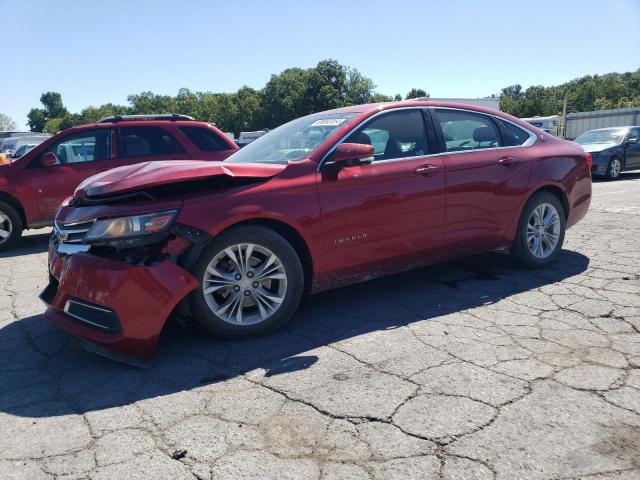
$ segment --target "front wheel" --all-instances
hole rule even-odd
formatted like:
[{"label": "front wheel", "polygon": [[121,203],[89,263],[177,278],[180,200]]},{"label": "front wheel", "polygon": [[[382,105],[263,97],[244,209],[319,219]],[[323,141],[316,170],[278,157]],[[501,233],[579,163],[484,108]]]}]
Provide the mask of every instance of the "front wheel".
[{"label": "front wheel", "polygon": [[194,266],[193,274],[201,283],[201,287],[192,292],[190,298],[191,307],[196,319],[207,331],[218,336],[229,338],[247,337],[261,335],[279,328],[293,316],[302,297],[304,282],[303,268],[295,250],[281,235],[265,227],[249,225],[235,228],[220,235],[206,248]]},{"label": "front wheel", "polygon": [[0,251],[4,251],[13,247],[21,237],[24,226],[23,225],[22,219],[17,211],[10,205],[0,201]]},{"label": "front wheel", "polygon": [[556,196],[548,192],[541,192],[536,194],[526,203],[519,222],[517,234],[512,251],[512,256],[520,263],[530,268],[542,267],[554,261],[559,254],[564,240],[566,224],[564,207]]},{"label": "front wheel", "polygon": [[606,175],[607,179],[611,180],[615,180],[619,178],[622,168],[621,163],[619,159],[614,157],[610,161],[607,166]]}]

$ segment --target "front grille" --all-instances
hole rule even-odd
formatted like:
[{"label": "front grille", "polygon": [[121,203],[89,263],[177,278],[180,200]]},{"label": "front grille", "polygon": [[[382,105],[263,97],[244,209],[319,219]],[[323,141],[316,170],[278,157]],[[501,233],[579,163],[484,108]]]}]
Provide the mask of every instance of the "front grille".
[{"label": "front grille", "polygon": [[74,319],[88,326],[110,333],[116,333],[120,331],[121,327],[117,317],[113,310],[74,299],[69,299],[66,304],[64,309],[65,313]]},{"label": "front grille", "polygon": [[60,243],[82,243],[86,234],[90,229],[94,222],[93,220],[85,222],[63,224],[55,221],[53,233]]}]

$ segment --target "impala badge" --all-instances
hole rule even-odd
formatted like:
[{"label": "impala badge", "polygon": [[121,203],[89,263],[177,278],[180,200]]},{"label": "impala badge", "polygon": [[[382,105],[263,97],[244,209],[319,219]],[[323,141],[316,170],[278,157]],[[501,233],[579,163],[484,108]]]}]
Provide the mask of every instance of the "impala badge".
[{"label": "impala badge", "polygon": [[367,234],[365,233],[361,233],[363,234],[356,234],[341,238],[335,240],[334,243],[339,246],[356,241],[358,241],[363,240],[367,238]]}]

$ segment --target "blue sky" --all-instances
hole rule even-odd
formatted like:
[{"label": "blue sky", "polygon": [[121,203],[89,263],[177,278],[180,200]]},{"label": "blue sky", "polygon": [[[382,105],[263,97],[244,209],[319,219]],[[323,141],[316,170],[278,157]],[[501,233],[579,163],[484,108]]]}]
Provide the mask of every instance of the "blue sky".
[{"label": "blue sky", "polygon": [[487,1],[467,0],[408,0],[355,2],[350,0],[294,1],[86,0],[0,0],[0,16],[3,26],[0,47],[3,68],[0,77],[0,110],[23,127],[28,109],[38,106],[41,93],[50,90],[61,92],[66,108],[76,113],[84,107],[108,102],[125,103],[128,94],[151,90],[156,93],[175,94],[180,87],[204,91],[235,91],[244,84],[260,89],[272,75],[292,66],[311,67],[322,59],[333,58],[360,71],[374,80],[380,92],[405,94],[413,87],[421,87],[436,97],[477,97],[498,93],[501,88],[515,83],[553,85],[587,74],[634,70],[640,67],[640,0],[538,0],[529,2],[502,0]]}]

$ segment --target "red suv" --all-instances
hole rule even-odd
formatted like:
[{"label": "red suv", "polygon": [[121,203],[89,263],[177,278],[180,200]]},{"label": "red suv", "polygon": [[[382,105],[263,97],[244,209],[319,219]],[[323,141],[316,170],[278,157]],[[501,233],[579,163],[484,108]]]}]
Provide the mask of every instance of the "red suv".
[{"label": "red suv", "polygon": [[216,127],[182,115],[140,115],[107,117],[93,124],[70,128],[52,137],[11,164],[0,166],[0,251],[10,248],[19,240],[23,229],[36,228],[52,225],[55,212],[62,200],[69,196],[82,181],[93,175],[116,167],[149,161],[172,159],[222,160],[238,148],[235,143]]},{"label": "red suv", "polygon": [[559,255],[566,230],[585,216],[591,200],[590,155],[575,143],[561,140],[504,113],[462,104],[410,101],[384,104],[354,106],[299,118],[270,132],[220,162],[157,162],[115,169],[86,180],[58,211],[49,250],[50,283],[41,296],[49,305],[44,318],[77,336],[90,350],[123,360],[149,362],[166,319],[173,312],[189,313],[210,332],[223,337],[255,336],[282,326],[295,312],[302,295],[456,257],[487,251],[509,251],[526,267],[543,267]]}]

